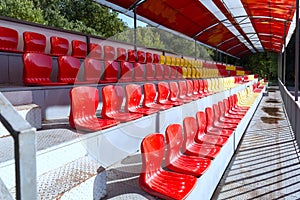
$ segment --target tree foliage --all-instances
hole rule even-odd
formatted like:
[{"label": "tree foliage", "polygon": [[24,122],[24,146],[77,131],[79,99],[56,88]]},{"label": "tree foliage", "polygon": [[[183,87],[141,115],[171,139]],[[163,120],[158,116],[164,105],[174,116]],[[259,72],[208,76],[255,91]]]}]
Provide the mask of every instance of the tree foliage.
[{"label": "tree foliage", "polygon": [[47,23],[43,16],[43,11],[39,8],[35,8],[33,1],[29,0],[1,0],[0,3],[0,15],[14,18],[38,23],[43,24],[47,24]]},{"label": "tree foliage", "polygon": [[261,77],[263,77],[267,78],[272,81],[276,81],[277,77],[277,71],[278,67],[277,54],[272,52],[262,52],[264,53],[259,53],[248,56],[244,58],[243,59],[242,61],[246,69],[251,71],[252,73],[257,74]]}]

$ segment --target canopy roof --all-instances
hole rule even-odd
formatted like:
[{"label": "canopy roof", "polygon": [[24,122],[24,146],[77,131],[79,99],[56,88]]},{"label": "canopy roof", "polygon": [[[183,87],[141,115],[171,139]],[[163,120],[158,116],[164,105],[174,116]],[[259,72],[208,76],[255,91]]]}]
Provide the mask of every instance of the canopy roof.
[{"label": "canopy roof", "polygon": [[265,51],[281,52],[285,38],[289,39],[294,28],[292,22],[294,18],[296,6],[296,1],[292,0],[183,0],[95,0],[99,3],[110,7],[128,15],[132,15],[132,10],[136,7],[136,12],[140,19],[152,25],[161,26],[174,30],[187,36],[231,55],[242,57],[250,53],[255,53]]}]

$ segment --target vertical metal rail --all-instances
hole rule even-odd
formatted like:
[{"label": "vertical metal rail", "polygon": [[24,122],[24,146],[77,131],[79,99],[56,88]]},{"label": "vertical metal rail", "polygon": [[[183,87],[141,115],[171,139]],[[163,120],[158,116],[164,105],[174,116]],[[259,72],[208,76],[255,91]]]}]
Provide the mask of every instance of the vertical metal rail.
[{"label": "vertical metal rail", "polygon": [[195,46],[194,44],[195,57],[195,60],[197,60],[197,46],[196,39],[194,40],[195,42],[194,41]]},{"label": "vertical metal rail", "polygon": [[282,75],[281,74],[283,82],[284,86],[286,83],[286,20],[284,23],[284,45],[283,60],[283,66]]},{"label": "vertical metal rail", "polygon": [[299,0],[296,0],[296,36],[295,36],[296,38],[295,43],[296,41],[295,48],[295,94],[294,92],[295,97],[295,101],[298,101],[298,92],[299,72]]},{"label": "vertical metal rail", "polygon": [[36,150],[35,129],[25,120],[20,116],[10,103],[4,96],[0,91],[0,120],[4,126],[11,134],[14,140],[15,167],[16,189],[16,200],[32,200],[37,199],[37,186],[36,163]]},{"label": "vertical metal rail", "polygon": [[135,6],[133,10],[134,14],[134,50],[137,51],[137,17],[136,12],[136,8]]}]

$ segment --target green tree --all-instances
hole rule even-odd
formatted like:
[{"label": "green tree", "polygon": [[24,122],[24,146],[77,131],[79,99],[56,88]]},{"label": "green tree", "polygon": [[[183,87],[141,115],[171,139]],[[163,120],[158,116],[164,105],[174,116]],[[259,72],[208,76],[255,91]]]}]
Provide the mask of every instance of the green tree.
[{"label": "green tree", "polygon": [[36,8],[31,0],[1,0],[0,3],[0,15],[14,18],[26,21],[34,22],[42,24],[47,24],[46,20],[44,19],[42,10],[38,8]]}]

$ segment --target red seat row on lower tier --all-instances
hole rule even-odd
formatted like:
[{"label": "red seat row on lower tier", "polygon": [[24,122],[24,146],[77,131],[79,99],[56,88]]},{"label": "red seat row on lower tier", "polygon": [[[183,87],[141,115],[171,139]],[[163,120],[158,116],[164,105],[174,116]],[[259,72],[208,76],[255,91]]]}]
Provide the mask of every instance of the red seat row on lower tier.
[{"label": "red seat row on lower tier", "polygon": [[[198,88],[194,91],[193,81],[189,80],[185,81],[181,81],[177,82],[173,81],[169,83],[165,82],[159,82],[157,86],[152,83],[146,83],[142,86],[135,84],[127,84],[124,89],[122,86],[112,86],[114,85],[105,86],[102,90],[103,103],[102,108],[102,119],[98,119],[96,116],[96,112],[99,102],[99,93],[97,88],[84,86],[73,88],[70,93],[71,102],[70,125],[74,128],[85,131],[95,131],[110,127],[108,126],[97,126],[93,127],[88,120],[92,119],[91,123],[96,123],[100,120],[106,121],[107,120],[114,120],[118,122],[125,122],[139,118],[144,115],[148,115],[156,113],[161,110],[165,110],[174,106],[178,106],[198,99],[208,95],[208,93],[205,93],[204,87]],[[123,98],[125,96],[125,107],[122,111]],[[202,86],[204,81],[206,80],[197,80]],[[142,93],[142,88],[144,92],[144,97]],[[82,106],[85,104],[90,104],[87,106]],[[143,102],[141,102],[142,96],[143,98]],[[98,121],[95,122],[96,117]],[[84,127],[86,122],[86,129]],[[196,95],[195,92],[199,92]]]},{"label": "red seat row on lower tier", "polygon": [[[158,133],[151,134],[145,137],[141,144],[142,168],[139,179],[139,183],[141,188],[150,194],[157,197],[165,199],[185,199],[192,191],[196,184],[197,178],[203,175],[210,166],[212,160],[217,156],[221,149],[226,143],[228,139],[232,134],[237,125],[243,117],[245,113],[241,114],[234,114],[230,113],[236,105],[229,105],[233,96],[230,97],[213,105],[213,108],[208,107],[203,111],[196,112],[196,119],[193,117],[186,117],[183,121],[183,132],[181,124],[172,124],[167,127],[165,132],[166,142],[163,135]],[[168,170],[161,168],[164,159],[165,166]]]},{"label": "red seat row on lower tier", "polygon": [[58,57],[58,73],[56,82],[50,81],[50,76],[53,68],[52,57],[48,55],[37,53],[25,53],[23,56],[24,71],[23,69],[23,81],[25,85],[51,85],[95,83],[103,83],[126,82],[158,80],[164,80],[179,79],[183,76],[176,70],[166,65],[147,63],[148,64],[135,63],[137,62],[131,63],[124,61],[119,62],[111,60],[105,60],[103,61],[91,58],[86,58],[84,61],[84,76],[83,80],[77,79],[81,64],[80,60],[71,56],[62,56]]}]

